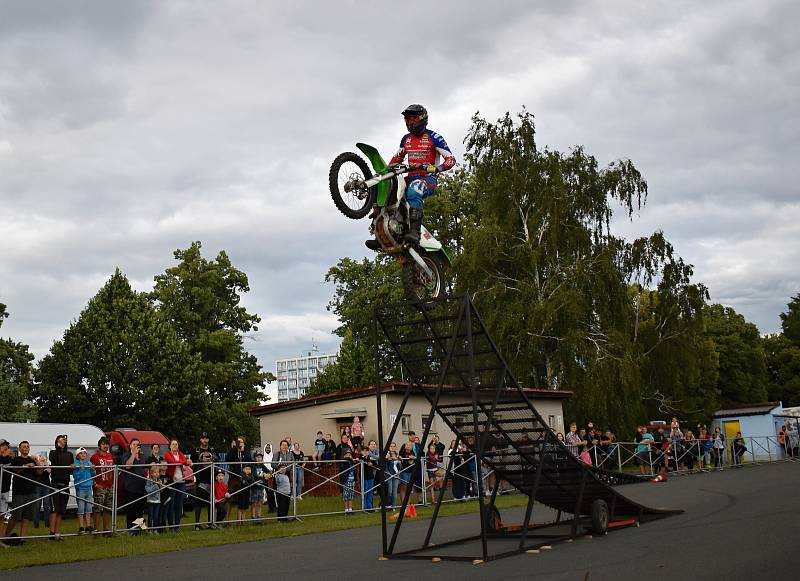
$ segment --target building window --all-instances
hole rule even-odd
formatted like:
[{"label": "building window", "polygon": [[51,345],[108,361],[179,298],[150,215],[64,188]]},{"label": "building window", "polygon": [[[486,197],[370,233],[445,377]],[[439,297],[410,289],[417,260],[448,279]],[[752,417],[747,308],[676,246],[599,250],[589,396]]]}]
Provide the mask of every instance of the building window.
[{"label": "building window", "polygon": [[411,423],[411,415],[403,414],[400,419],[400,428],[402,433],[407,434],[412,430]]},{"label": "building window", "polygon": [[[429,417],[428,415],[422,415],[422,420],[421,429],[424,430],[427,424]],[[435,433],[436,431],[435,423],[436,425],[435,414],[431,426],[431,433]]]},{"label": "building window", "polygon": [[556,419],[555,415],[548,415],[548,425],[551,429],[555,430],[557,426],[556,425]]}]

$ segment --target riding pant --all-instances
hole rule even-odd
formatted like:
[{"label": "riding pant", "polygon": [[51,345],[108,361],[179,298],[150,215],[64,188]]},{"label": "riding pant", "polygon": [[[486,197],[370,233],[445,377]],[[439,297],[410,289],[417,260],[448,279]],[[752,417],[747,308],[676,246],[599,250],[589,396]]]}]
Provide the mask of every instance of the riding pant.
[{"label": "riding pant", "polygon": [[423,209],[423,200],[435,193],[436,184],[435,179],[430,176],[416,176],[407,184],[406,193],[406,197],[410,208]]}]

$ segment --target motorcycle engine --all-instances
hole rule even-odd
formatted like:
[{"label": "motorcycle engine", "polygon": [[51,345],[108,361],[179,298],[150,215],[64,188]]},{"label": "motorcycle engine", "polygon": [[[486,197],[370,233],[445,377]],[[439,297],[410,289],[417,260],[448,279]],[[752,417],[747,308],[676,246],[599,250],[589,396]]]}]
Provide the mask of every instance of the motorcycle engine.
[{"label": "motorcycle engine", "polygon": [[404,228],[404,223],[393,218],[388,221],[388,228],[390,232],[394,235],[399,235],[403,234]]}]

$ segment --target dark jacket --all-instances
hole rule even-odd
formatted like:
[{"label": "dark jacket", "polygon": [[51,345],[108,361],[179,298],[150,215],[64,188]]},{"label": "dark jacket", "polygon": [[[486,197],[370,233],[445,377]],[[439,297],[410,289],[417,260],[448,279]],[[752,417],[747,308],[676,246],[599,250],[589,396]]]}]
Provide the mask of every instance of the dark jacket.
[{"label": "dark jacket", "polygon": [[122,472],[123,485],[124,489],[127,493],[133,494],[140,496],[145,494],[146,477],[149,466],[143,456],[133,461],[132,465],[127,465],[128,459],[131,458],[131,454],[126,454],[123,458],[120,468]]},{"label": "dark jacket", "polygon": [[0,466],[5,466],[2,472],[2,480],[0,483],[0,492],[5,493],[9,491],[10,489],[12,475],[12,471],[8,467],[13,459],[13,456],[9,455],[10,456],[0,456]]},{"label": "dark jacket", "polygon": [[[69,483],[72,472],[72,467],[74,463],[74,456],[70,450],[59,448],[56,443],[56,448],[49,453],[49,460],[51,467],[51,480],[54,485],[65,485]],[[59,469],[54,467],[66,466],[70,469]]]},{"label": "dark jacket", "polygon": [[226,460],[229,464],[229,478],[238,482],[242,473],[243,462],[252,462],[253,460],[249,452],[247,451],[242,451],[238,449],[231,449],[226,457]]}]

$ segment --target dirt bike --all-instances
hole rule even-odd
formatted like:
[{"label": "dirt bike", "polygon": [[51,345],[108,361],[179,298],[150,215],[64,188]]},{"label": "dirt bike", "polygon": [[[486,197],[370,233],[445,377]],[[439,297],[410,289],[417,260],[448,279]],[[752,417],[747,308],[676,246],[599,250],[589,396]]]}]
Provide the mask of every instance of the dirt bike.
[{"label": "dirt bike", "polygon": [[410,230],[409,207],[405,194],[406,184],[403,175],[422,168],[400,164],[388,166],[376,148],[363,143],[356,143],[357,148],[363,152],[371,163],[374,173],[359,154],[352,152],[342,153],[335,158],[329,171],[329,184],[332,197],[337,208],[348,218],[361,219],[371,212],[370,234],[374,235],[382,250],[397,259],[402,267],[402,283],[407,300],[422,301],[438,298],[444,294],[444,269],[450,265],[450,257],[442,245],[423,225],[420,234],[420,242],[418,246],[404,242],[404,235]]}]

